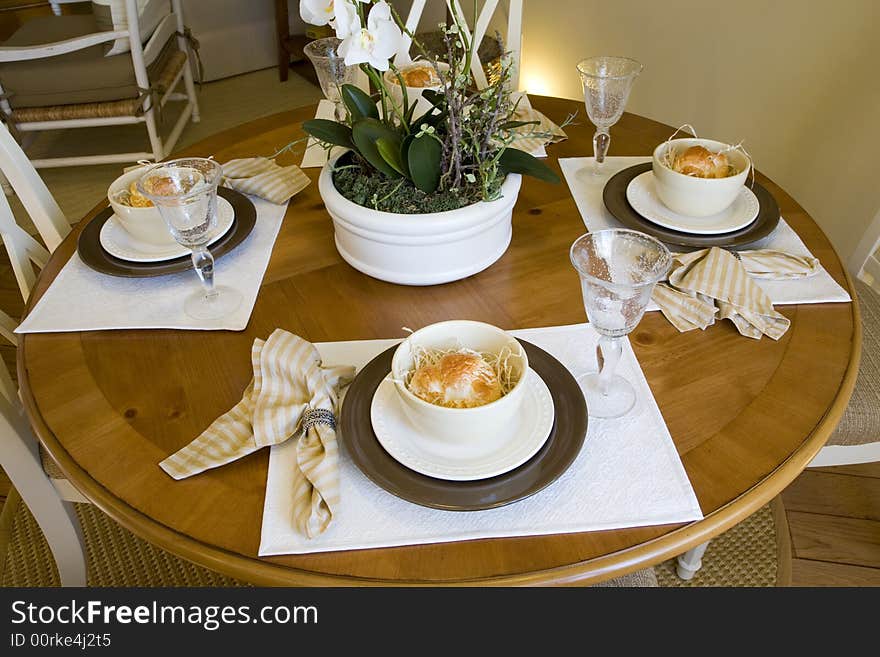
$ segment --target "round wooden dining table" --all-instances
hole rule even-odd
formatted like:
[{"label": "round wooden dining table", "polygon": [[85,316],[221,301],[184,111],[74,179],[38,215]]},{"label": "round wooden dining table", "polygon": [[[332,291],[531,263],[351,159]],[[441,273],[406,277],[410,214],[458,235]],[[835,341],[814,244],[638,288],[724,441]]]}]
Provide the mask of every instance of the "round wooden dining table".
[{"label": "round wooden dining table", "polygon": [[[188,560],[257,585],[544,585],[589,584],[651,566],[702,544],[748,517],[779,494],[811,461],[836,426],[848,402],[858,370],[861,336],[857,304],[845,303],[778,306],[792,324],[780,340],[745,338],[726,320],[701,331],[678,332],[659,312],[648,313],[629,337],[705,516],[691,523],[540,536],[487,539],[389,548],[266,557],[258,556],[269,453],[267,449],[186,480],[174,481],[157,466],[240,400],[252,376],[250,344],[281,327],[312,342],[401,337],[401,326],[416,327],[447,319],[474,319],[509,329],[575,324],[586,321],[578,277],[568,261],[569,246],[586,229],[567,186],[526,178],[513,214],[513,241],[501,259],[481,273],[454,283],[424,287],[395,285],[367,277],[344,262],[334,247],[333,226],[319,195],[315,168],[304,170],[314,183],[291,199],[248,325],[243,331],[121,330],[23,335],[18,350],[18,376],[26,412],[41,442],[76,488],[110,517],[142,538]],[[299,124],[316,113],[314,106],[270,116],[214,135],[180,153],[226,159],[270,154],[303,135]],[[783,216],[831,275],[852,294],[853,285],[829,241],[808,213],[781,188],[759,173],[757,180],[775,196]],[[533,105],[557,123],[580,109],[580,121],[565,128],[569,139],[548,147],[548,164],[559,172],[557,158],[592,155],[592,127],[575,101],[534,96]],[[627,113],[613,129],[612,155],[647,155],[674,131],[670,126]],[[106,203],[77,225],[42,272],[27,308],[31,308],[74,252],[79,231]],[[279,163],[298,163],[302,150],[279,156]]]}]

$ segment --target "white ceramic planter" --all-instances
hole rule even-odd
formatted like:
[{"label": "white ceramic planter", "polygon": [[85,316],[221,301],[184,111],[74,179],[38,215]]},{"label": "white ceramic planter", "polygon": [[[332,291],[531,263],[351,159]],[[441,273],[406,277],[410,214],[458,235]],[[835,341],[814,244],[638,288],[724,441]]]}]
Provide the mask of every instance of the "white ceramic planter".
[{"label": "white ceramic planter", "polygon": [[499,259],[506,251],[512,236],[512,213],[521,185],[521,174],[508,174],[501,188],[501,198],[491,202],[481,202],[456,210],[427,214],[398,214],[378,211],[353,203],[337,191],[331,178],[335,159],[324,166],[319,178],[319,192],[334,223],[336,247],[343,259],[359,271],[377,279],[405,285],[431,285],[455,281],[482,271]]}]

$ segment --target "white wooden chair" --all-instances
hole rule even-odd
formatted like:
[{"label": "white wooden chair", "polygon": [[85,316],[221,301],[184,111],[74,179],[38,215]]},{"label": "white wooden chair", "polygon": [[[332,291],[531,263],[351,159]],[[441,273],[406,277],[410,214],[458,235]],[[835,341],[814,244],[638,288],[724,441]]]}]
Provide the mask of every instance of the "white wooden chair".
[{"label": "white wooden chair", "polygon": [[[4,120],[15,132],[23,135],[22,141],[26,146],[35,131],[130,124],[145,124],[150,146],[149,151],[63,157],[40,158],[31,160],[35,168],[133,162],[144,159],[159,161],[171,152],[188,120],[199,121],[199,113],[190,61],[191,53],[181,8],[181,0],[169,0],[168,11],[145,43],[141,43],[136,0],[124,0],[128,21],[127,30],[95,31],[37,45],[8,45],[20,41],[31,42],[31,33],[51,25],[51,21],[65,22],[64,26],[86,25],[85,16],[53,16],[33,20],[45,21],[16,40],[28,24],[23,25],[0,49],[0,109]],[[16,88],[6,88],[10,67],[49,58],[84,57],[85,51],[94,54],[94,66],[106,66],[109,60],[128,63],[134,76],[121,97],[92,102],[87,99],[63,102],[49,93],[45,106],[32,98],[23,106],[16,106]],[[183,111],[165,139],[160,135],[158,114],[169,101],[185,102]],[[118,39],[128,39],[131,51],[107,57],[94,48]],[[57,0],[51,4],[56,14],[60,14],[60,4],[86,0]],[[165,48],[172,38],[176,39],[177,49]],[[182,81],[185,92],[174,91]],[[68,27],[58,28],[62,34],[67,34]],[[42,94],[27,90],[30,97]],[[23,77],[19,68],[19,81]]]},{"label": "white wooden chair", "polygon": [[[27,301],[36,278],[32,263],[40,267],[45,266],[51,252],[59,245],[70,230],[70,226],[63,213],[22,149],[4,125],[0,127],[0,170],[20,199],[24,207],[35,226],[45,245],[41,244],[17,224],[6,195],[0,194],[0,237],[7,252],[23,298]],[[0,333],[15,345],[17,340],[13,331],[18,322],[0,310]]]},{"label": "white wooden chair", "polygon": [[[510,53],[511,63],[511,71],[510,88],[515,91],[519,86],[522,34],[523,0],[509,0],[507,8],[507,33],[505,37],[505,50]],[[476,43],[481,43],[486,34],[494,14],[499,8],[499,0],[486,0],[476,19],[472,33],[469,29],[465,34]],[[406,21],[407,30],[412,34],[416,34],[427,0],[414,0]],[[478,88],[483,89],[489,85],[485,71],[485,62],[481,62],[478,55],[472,62],[472,73]],[[396,66],[402,66],[411,62],[411,39],[404,34],[404,39],[394,61]],[[451,10],[461,16],[465,16],[459,0],[446,0]]]},{"label": "white wooden chair", "polygon": [[[86,586],[86,565],[81,530],[71,503],[86,501],[63,477],[54,482],[47,473],[38,443],[24,414],[18,391],[4,363],[0,362],[0,464],[38,523],[53,553],[63,586]],[[25,154],[5,126],[0,126],[0,169],[22,202],[46,246],[41,244],[18,225],[5,195],[0,194],[0,236],[8,254],[23,298],[27,301],[36,277],[31,263],[44,266],[50,254],[68,234],[70,227],[54,199]],[[2,313],[3,335],[15,343],[14,329],[18,322]]]},{"label": "white wooden chair", "polygon": [[851,399],[836,429],[809,467],[822,467],[859,464],[880,461],[880,280],[874,273],[880,274],[880,238],[878,238],[861,265],[855,280],[856,298],[853,303],[859,303],[862,331],[862,353],[858,375]]}]

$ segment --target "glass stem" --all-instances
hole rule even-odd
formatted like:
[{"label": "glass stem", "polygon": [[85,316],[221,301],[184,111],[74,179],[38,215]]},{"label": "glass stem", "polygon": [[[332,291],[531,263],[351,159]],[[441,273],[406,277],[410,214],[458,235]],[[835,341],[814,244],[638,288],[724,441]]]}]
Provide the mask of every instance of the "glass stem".
[{"label": "glass stem", "polygon": [[620,338],[616,338],[604,335],[601,335],[597,347],[597,355],[599,363],[599,369],[597,381],[600,392],[603,396],[607,396],[609,392],[611,382],[622,354],[622,346]]},{"label": "glass stem", "polygon": [[193,247],[191,258],[197,273],[205,289],[205,298],[209,300],[215,298],[218,294],[214,287],[214,257],[205,246]]},{"label": "glass stem", "polygon": [[607,128],[599,128],[595,133],[593,137],[594,159],[594,173],[600,173],[607,153],[609,149],[611,137]]}]

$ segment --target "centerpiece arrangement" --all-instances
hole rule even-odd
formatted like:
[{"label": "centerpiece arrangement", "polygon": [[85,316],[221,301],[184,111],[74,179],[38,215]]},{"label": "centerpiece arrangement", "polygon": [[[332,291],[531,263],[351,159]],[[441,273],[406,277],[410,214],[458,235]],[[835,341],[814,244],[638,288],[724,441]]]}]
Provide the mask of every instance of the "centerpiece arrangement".
[{"label": "centerpiece arrangement", "polygon": [[[510,144],[535,122],[515,120],[517,101],[509,87],[511,62],[504,55],[488,87],[478,90],[470,71],[478,48],[456,3],[447,2],[452,24],[441,26],[442,58],[429,53],[385,0],[301,0],[301,17],[310,24],[331,26],[340,40],[337,50],[346,66],[359,66],[371,81],[372,95],[351,84],[341,84],[340,93],[346,116],[342,120],[314,119],[302,123],[304,131],[326,148],[342,147],[342,154],[330,159],[321,174],[318,188],[334,222],[336,246],[343,258],[358,270],[380,279],[402,284],[425,285],[453,281],[483,270],[504,254],[512,236],[511,216],[524,174],[549,182],[559,182],[558,176],[541,161]],[[417,61],[408,67],[396,67],[391,60],[410,41]],[[421,76],[432,85],[413,97],[409,94]]]}]

